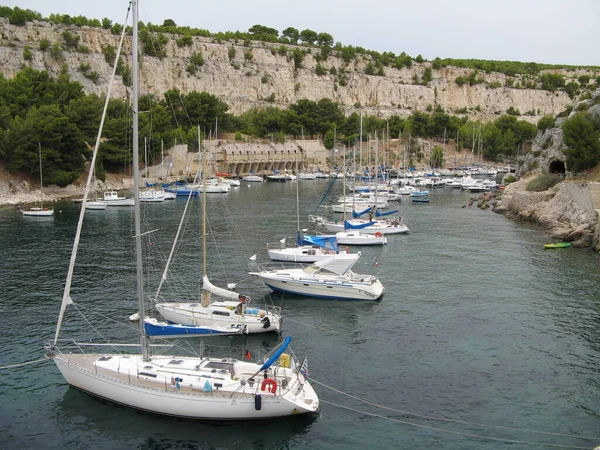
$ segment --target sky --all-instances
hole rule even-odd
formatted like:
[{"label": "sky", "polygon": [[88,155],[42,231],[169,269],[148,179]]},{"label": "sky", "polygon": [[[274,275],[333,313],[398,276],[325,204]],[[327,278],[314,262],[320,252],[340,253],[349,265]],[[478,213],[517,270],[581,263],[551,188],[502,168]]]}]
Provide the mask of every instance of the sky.
[{"label": "sky", "polygon": [[[205,2],[185,0],[140,0],[140,21],[161,24],[168,18],[180,25],[206,29],[212,32],[225,31],[246,31],[253,25],[260,24],[282,31],[288,27],[330,33],[336,42],[381,52],[388,51],[399,54],[403,51],[414,57],[420,54],[427,59],[444,58],[502,60],[556,64],[600,66],[600,52],[597,47],[600,41],[600,0],[322,0],[303,0],[291,2],[284,0],[214,0]],[[53,13],[101,19],[105,17],[122,24],[125,18],[128,0],[22,0],[16,1],[0,0],[1,5],[36,10],[46,17]]]}]

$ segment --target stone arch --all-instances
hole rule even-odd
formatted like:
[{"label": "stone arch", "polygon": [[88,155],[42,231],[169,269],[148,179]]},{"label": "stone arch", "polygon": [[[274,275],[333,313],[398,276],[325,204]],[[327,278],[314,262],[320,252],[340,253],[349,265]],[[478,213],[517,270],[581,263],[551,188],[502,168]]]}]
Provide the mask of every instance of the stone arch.
[{"label": "stone arch", "polygon": [[554,160],[552,161],[551,161],[548,167],[548,169],[549,173],[558,174],[565,174],[566,171],[564,161]]}]

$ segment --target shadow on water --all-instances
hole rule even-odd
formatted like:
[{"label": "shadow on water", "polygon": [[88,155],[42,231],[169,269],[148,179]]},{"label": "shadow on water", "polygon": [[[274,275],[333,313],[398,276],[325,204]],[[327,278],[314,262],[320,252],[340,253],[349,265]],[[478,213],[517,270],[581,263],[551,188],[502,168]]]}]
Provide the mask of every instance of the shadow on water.
[{"label": "shadow on water", "polygon": [[112,403],[89,395],[74,388],[69,388],[57,405],[57,417],[60,430],[67,430],[76,441],[71,440],[72,448],[119,448],[137,448],[147,450],[169,449],[178,448],[186,449],[231,448],[239,446],[256,449],[275,449],[290,448],[303,443],[304,438],[317,418],[316,416],[297,416],[271,420],[225,421],[196,421],[161,417],[137,411],[124,407],[117,407]]}]

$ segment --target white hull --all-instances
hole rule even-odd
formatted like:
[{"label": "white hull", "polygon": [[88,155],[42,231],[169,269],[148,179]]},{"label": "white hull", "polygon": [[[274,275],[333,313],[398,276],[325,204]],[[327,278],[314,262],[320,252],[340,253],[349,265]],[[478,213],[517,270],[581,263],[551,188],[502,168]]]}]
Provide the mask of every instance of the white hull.
[{"label": "white hull", "polygon": [[264,182],[264,180],[261,176],[253,175],[247,175],[242,178],[243,181],[250,182]]},{"label": "white hull", "polygon": [[[309,383],[290,369],[279,368],[276,377],[272,368],[268,372],[278,382],[275,394],[261,388],[262,376],[256,376],[251,387],[249,381],[242,385],[241,380],[247,381],[261,366],[239,360],[225,365],[231,370],[218,370],[220,359],[208,359],[176,357],[155,357],[144,363],[139,355],[59,354],[53,356],[54,361],[68,383],[90,394],[115,403],[150,413],[189,419],[241,420],[288,416],[298,414],[315,414],[319,408],[318,398]],[[183,379],[178,389],[172,380],[176,377]],[[260,394],[260,411],[256,407],[255,395]],[[182,362],[178,365],[170,364],[174,359]],[[288,385],[284,388],[282,383],[285,378]],[[210,392],[204,392],[208,382]],[[218,369],[210,368],[211,362]]]},{"label": "white hull", "polygon": [[89,210],[106,210],[107,205],[106,202],[100,201],[91,201],[86,203],[86,209]]},{"label": "white hull", "polygon": [[[271,311],[260,310],[258,307],[246,307],[244,315],[235,314],[235,308],[240,302],[226,301],[228,302],[216,302],[207,308],[198,303],[158,303],[154,306],[161,316],[168,321],[180,324],[202,326],[218,326],[234,328],[246,327],[245,333],[250,334],[261,333],[281,330],[281,316]],[[265,317],[268,317],[268,326],[265,326]],[[217,304],[223,304],[222,308],[218,307]],[[213,314],[215,310],[219,312]]]},{"label": "white hull", "polygon": [[21,214],[24,216],[42,217],[46,217],[53,216],[54,212],[54,208],[30,208],[28,209],[20,209]]},{"label": "white hull", "polygon": [[[331,205],[331,209],[335,212],[343,212],[362,211],[367,208],[371,207],[376,203],[374,202],[369,203],[365,202],[357,203],[353,205],[352,203],[340,204]],[[388,202],[377,202],[377,209],[384,209],[388,208]]]},{"label": "white hull", "polygon": [[[392,222],[380,221],[376,221],[376,224],[360,229],[360,233],[371,234],[381,233],[382,235],[395,234],[402,234],[409,233],[409,228],[405,225],[401,224],[393,225]],[[322,224],[325,229],[330,232],[338,232],[345,231],[343,222],[326,222]],[[366,221],[360,221],[358,222],[350,222],[354,224],[366,223]]]},{"label": "white hull", "polygon": [[306,273],[301,269],[294,269],[290,270],[285,270],[257,273],[262,279],[267,286],[276,291],[291,293],[299,295],[329,299],[358,300],[377,300],[383,295],[384,289],[380,281],[374,277],[369,275],[358,275],[354,274],[357,278],[367,280],[363,282],[359,281],[350,281],[349,277],[343,276],[334,276],[325,278],[306,276]]},{"label": "white hull", "polygon": [[166,199],[165,198],[164,192],[151,189],[150,190],[142,191],[139,194],[139,198],[141,202],[162,202]]},{"label": "white hull", "polygon": [[336,233],[336,239],[339,245],[357,245],[361,246],[372,245],[382,245],[387,244],[387,239],[384,234],[379,235],[375,234],[369,234],[357,232],[347,231],[344,231]]},{"label": "white hull", "polygon": [[316,248],[313,246],[303,246],[299,247],[276,249],[269,249],[268,254],[271,260],[286,262],[309,263],[332,257],[336,255],[335,251],[330,251],[320,248]]}]

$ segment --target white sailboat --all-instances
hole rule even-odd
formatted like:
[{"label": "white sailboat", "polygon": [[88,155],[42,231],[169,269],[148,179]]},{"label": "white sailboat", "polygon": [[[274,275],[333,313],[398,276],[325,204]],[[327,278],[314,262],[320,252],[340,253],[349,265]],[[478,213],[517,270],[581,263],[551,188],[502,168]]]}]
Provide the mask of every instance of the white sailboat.
[{"label": "white sailboat", "polygon": [[[140,342],[121,347],[115,342],[88,345],[70,340],[59,340],[62,322],[66,308],[74,303],[71,297],[71,284],[85,210],[85,206],[81,210],[54,341],[46,345],[47,357],[54,361],[67,382],[72,386],[100,398],[138,410],[165,416],[192,419],[240,420],[259,419],[314,413],[319,410],[319,399],[305,375],[306,357],[300,365],[290,354],[283,354],[292,339],[288,337],[259,363],[230,358],[193,357],[163,354],[151,357],[143,320],[139,321]],[[133,143],[135,216],[135,252],[139,317],[145,317],[142,257],[142,238],[139,195],[138,64],[137,59],[138,1],[132,0],[133,26],[132,64],[133,68]],[[88,196],[91,176],[89,174],[84,197],[84,206]],[[98,140],[92,159],[92,166],[96,160]],[[126,27],[123,28],[117,59],[119,54]],[[139,353],[124,353],[120,349],[137,351]],[[87,349],[99,349],[100,353],[90,353]],[[110,97],[107,93],[105,109]]]},{"label": "white sailboat", "polygon": [[42,165],[41,142],[38,145],[39,160],[40,178],[40,207],[36,207],[24,208],[19,207],[19,210],[23,216],[42,217],[46,217],[53,216],[54,212],[54,208],[44,208],[43,203],[43,184]]},{"label": "white sailboat", "polygon": [[[207,274],[206,227],[206,190],[203,194],[202,211],[203,226],[202,231],[203,259],[203,289],[200,301],[165,301],[159,300],[159,294],[167,278],[174,251],[178,243],[180,231],[185,222],[185,217],[182,217],[175,240],[154,299],[156,311],[168,321],[179,324],[202,326],[223,326],[231,328],[241,328],[247,334],[261,333],[281,330],[281,308],[273,306],[262,308],[250,305],[251,301],[250,297],[233,291],[215,286],[210,281]],[[202,157],[202,173],[206,173],[206,157]],[[212,299],[213,295],[217,296],[220,300]],[[188,197],[188,204],[189,206],[191,197]]]},{"label": "white sailboat", "polygon": [[299,206],[299,187],[297,182],[296,187],[296,204],[297,232],[296,245],[292,247],[285,247],[285,239],[281,239],[282,247],[276,248],[269,246],[267,251],[270,259],[276,261],[300,263],[310,263],[329,258],[334,258],[341,253],[348,253],[347,249],[340,249],[337,244],[336,237],[310,236],[303,236],[300,229]]}]

